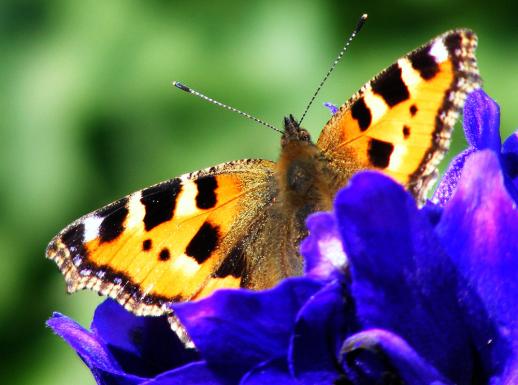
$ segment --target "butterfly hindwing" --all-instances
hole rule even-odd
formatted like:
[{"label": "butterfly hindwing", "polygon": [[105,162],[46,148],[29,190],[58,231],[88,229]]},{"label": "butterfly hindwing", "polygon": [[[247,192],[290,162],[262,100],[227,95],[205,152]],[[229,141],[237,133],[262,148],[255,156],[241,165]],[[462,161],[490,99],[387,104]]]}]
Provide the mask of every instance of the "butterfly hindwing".
[{"label": "butterfly hindwing", "polygon": [[258,214],[271,202],[270,190],[274,164],[268,161],[256,160],[245,160],[227,163],[170,180],[134,193],[114,203],[85,216],[72,223],[52,240],[47,250],[47,256],[57,263],[65,277],[70,292],[87,288],[116,299],[128,309],[137,314],[159,315],[164,313],[163,304],[175,301],[182,301],[205,296],[218,287],[239,287],[246,262],[244,253],[236,257],[236,248]]},{"label": "butterfly hindwing", "polygon": [[335,169],[341,170],[345,180],[360,169],[378,169],[389,175],[407,187],[422,202],[435,177],[437,165],[448,148],[452,129],[467,93],[479,86],[480,81],[474,54],[477,42],[475,34],[467,30],[449,31],[403,57],[369,82],[343,106],[324,127],[317,144],[331,161]]}]

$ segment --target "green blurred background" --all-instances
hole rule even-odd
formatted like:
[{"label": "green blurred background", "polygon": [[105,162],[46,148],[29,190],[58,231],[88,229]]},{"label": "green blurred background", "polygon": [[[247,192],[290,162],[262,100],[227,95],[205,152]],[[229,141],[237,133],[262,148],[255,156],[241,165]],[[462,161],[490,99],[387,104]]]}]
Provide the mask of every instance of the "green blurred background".
[{"label": "green blurred background", "polygon": [[[230,160],[249,157],[275,159],[279,148],[279,136],[270,130],[198,100],[171,87],[171,79],[180,80],[220,100],[280,126],[282,117],[291,112],[298,116],[362,12],[369,12],[369,21],[321,93],[304,123],[315,138],[330,114],[321,106],[325,100],[341,104],[366,81],[401,55],[451,27],[471,27],[479,34],[479,62],[486,89],[501,105],[503,135],[507,135],[518,126],[518,109],[514,100],[518,87],[518,23],[511,2],[428,0],[424,1],[302,1],[298,0],[258,1],[125,1],[3,0],[0,5],[1,84],[0,105],[0,176],[0,259],[1,381],[7,384],[93,384],[93,378],[70,348],[43,325],[53,311],[60,311],[88,326],[99,297],[89,292],[66,296],[63,279],[53,263],[44,259],[44,250],[51,237],[73,219],[133,191],[179,174]],[[464,145],[461,132],[458,128],[453,151],[459,151]]]}]

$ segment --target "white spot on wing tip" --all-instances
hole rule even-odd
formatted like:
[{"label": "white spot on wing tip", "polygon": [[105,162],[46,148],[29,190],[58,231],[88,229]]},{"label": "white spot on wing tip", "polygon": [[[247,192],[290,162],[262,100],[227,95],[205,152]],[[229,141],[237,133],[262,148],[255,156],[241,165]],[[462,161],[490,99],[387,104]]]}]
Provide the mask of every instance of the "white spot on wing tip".
[{"label": "white spot on wing tip", "polygon": [[430,54],[436,59],[438,63],[441,63],[447,60],[449,55],[448,51],[442,40],[443,39],[437,39],[432,45],[430,49]]},{"label": "white spot on wing tip", "polygon": [[407,87],[413,90],[416,86],[422,82],[422,79],[419,74],[412,66],[411,62],[406,58],[402,58],[398,60],[398,64],[401,70],[402,74],[402,78]]},{"label": "white spot on wing tip", "polygon": [[372,121],[371,125],[373,125],[379,121],[385,114],[388,108],[387,104],[385,102],[381,96],[377,95],[369,88],[365,91],[364,96],[365,102],[369,107],[372,117]]},{"label": "white spot on wing tip", "polygon": [[88,242],[98,237],[99,233],[99,228],[102,222],[103,218],[93,215],[91,216],[86,218],[83,223],[84,225],[84,242]]},{"label": "white spot on wing tip", "polygon": [[179,196],[176,204],[175,213],[175,217],[188,217],[193,215],[200,211],[196,206],[196,201],[195,199],[198,193],[197,187],[194,181],[186,178],[182,178],[182,191]]},{"label": "white spot on wing tip", "polygon": [[142,222],[145,215],[145,208],[143,204],[142,204],[140,200],[142,196],[141,191],[139,191],[134,193],[130,196],[128,205],[129,213],[125,226],[126,228],[130,228],[139,226]]}]

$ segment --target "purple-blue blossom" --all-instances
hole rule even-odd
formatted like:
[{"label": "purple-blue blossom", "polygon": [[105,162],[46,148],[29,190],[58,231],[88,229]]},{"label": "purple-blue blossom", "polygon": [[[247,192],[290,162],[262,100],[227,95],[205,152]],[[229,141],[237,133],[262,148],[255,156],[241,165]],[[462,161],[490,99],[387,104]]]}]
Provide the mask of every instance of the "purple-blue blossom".
[{"label": "purple-blue blossom", "polygon": [[518,172],[518,131],[511,135],[502,145],[499,131],[500,121],[500,110],[498,104],[487,95],[483,90],[479,89],[471,93],[467,99],[464,108],[464,119],[463,123],[465,135],[469,147],[456,156],[452,161],[434,194],[432,200],[439,204],[444,205],[455,191],[465,163],[473,154],[485,149],[489,149],[496,153],[502,166],[509,192],[516,198],[516,187]]},{"label": "purple-blue blossom", "polygon": [[468,96],[464,116],[464,127],[470,148],[452,162],[434,197],[435,202],[419,208],[412,197],[399,185],[384,175],[370,171],[358,173],[337,195],[332,213],[316,213],[306,220],[310,233],[300,246],[307,265],[304,276],[286,279],[273,289],[257,292],[246,290],[221,290],[201,301],[171,305],[195,344],[197,350],[185,348],[171,330],[165,318],[135,317],[110,299],[97,308],[89,331],[65,316],[56,313],[47,324],[71,345],[90,369],[99,384],[135,384],[158,385],[183,384],[330,384],[353,385],[388,384],[432,385],[514,385],[518,383],[518,218],[515,192],[518,185],[518,136],[513,135],[500,146],[498,105],[479,89]]},{"label": "purple-blue blossom", "polygon": [[336,114],[338,112],[339,108],[335,105],[334,104],[329,102],[325,102],[324,105],[327,109],[328,108],[332,115]]}]

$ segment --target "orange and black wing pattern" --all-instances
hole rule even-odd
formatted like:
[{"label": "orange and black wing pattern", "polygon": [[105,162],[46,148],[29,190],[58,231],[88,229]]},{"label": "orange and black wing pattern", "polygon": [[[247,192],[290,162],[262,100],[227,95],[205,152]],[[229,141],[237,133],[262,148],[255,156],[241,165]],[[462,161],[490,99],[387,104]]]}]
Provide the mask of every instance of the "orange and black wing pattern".
[{"label": "orange and black wing pattern", "polygon": [[134,193],[79,219],[67,227],[52,240],[47,249],[47,257],[56,262],[65,277],[69,293],[86,288],[115,299],[129,310],[139,315],[160,315],[166,313],[165,304],[174,301],[183,301],[202,297],[221,287],[240,287],[245,261],[232,258],[232,250],[243,237],[255,217],[271,203],[268,193],[275,163],[261,160],[245,160],[227,163],[170,180]]},{"label": "orange and black wing pattern", "polygon": [[384,172],[407,187],[419,201],[423,201],[436,176],[437,165],[449,147],[451,132],[468,93],[481,85],[474,53],[477,43],[476,35],[468,30],[454,30],[440,36],[405,56],[383,71],[363,87],[334,115],[324,128],[317,143],[338,173],[342,173],[344,184],[352,173],[361,169],[375,169]]}]

